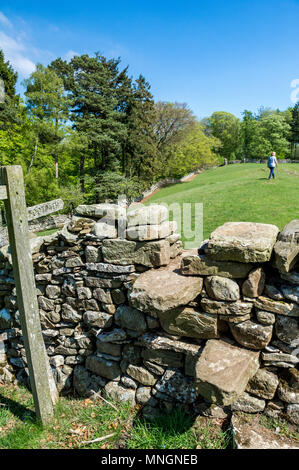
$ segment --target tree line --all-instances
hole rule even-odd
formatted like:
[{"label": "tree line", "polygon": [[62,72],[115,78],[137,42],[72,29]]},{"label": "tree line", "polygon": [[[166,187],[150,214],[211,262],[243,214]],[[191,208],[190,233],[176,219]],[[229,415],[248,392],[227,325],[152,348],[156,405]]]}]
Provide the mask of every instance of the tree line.
[{"label": "tree line", "polygon": [[121,67],[121,59],[109,59],[100,54],[75,56],[69,62],[58,58],[46,66],[37,63],[35,71],[22,83],[24,87],[24,100],[16,92],[17,74],[0,49],[0,77],[4,84],[5,94],[0,106],[0,153],[1,165],[20,164],[23,168],[25,180],[27,204],[31,205],[58,197],[63,197],[68,211],[73,206],[82,202],[91,203],[114,199],[120,194],[126,194],[129,199],[134,198],[156,181],[166,178],[178,178],[192,171],[221,163],[224,159],[265,158],[272,149],[276,150],[278,157],[286,158],[291,155],[296,142],[299,142],[299,113],[298,104],[284,112],[261,109],[256,117],[250,111],[244,111],[242,121],[229,113],[219,112],[199,121],[187,105],[181,103],[155,102],[150,90],[150,85],[142,75],[135,79],[129,75],[128,67]]}]

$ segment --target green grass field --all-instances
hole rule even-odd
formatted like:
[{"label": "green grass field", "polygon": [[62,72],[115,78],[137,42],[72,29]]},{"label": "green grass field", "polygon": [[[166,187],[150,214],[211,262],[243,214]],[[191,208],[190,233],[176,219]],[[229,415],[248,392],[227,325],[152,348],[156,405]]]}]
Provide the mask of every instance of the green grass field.
[{"label": "green grass field", "polygon": [[[146,205],[154,203],[163,203],[168,205],[178,202],[182,207],[182,203],[203,203],[203,238],[208,238],[210,233],[219,226],[229,221],[246,221],[275,224],[281,229],[290,221],[299,217],[299,164],[281,164],[276,172],[276,179],[268,181],[268,170],[265,164],[236,164],[207,170],[199,175],[189,182],[172,185],[162,189],[156,193],[146,201]],[[187,240],[182,229],[182,241]],[[194,227],[194,218],[192,222]],[[199,245],[195,243],[195,247]]]}]

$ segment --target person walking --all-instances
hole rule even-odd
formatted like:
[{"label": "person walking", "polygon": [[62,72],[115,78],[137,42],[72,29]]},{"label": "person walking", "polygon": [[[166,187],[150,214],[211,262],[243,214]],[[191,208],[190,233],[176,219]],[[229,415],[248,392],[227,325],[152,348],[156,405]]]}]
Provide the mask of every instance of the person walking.
[{"label": "person walking", "polygon": [[269,180],[270,180],[272,176],[274,180],[275,179],[275,175],[274,170],[276,166],[278,166],[277,158],[276,157],[276,153],[272,151],[271,156],[268,157],[268,168],[270,169]]}]

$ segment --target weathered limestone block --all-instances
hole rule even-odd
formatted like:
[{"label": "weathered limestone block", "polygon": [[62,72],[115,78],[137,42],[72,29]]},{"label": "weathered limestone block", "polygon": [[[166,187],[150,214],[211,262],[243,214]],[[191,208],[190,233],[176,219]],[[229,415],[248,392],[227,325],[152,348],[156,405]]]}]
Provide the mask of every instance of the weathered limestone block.
[{"label": "weathered limestone block", "polygon": [[187,255],[182,258],[181,266],[181,270],[182,274],[187,275],[214,276],[220,276],[226,278],[232,278],[236,279],[241,278],[246,278],[249,272],[252,268],[251,264],[240,263],[231,261],[218,261],[214,260],[203,254],[198,255]]},{"label": "weathered limestone block", "polygon": [[262,357],[263,361],[274,366],[277,364],[282,363],[289,363],[290,368],[292,364],[296,364],[295,365],[299,363],[299,359],[297,358],[295,354],[291,354],[280,352],[262,352]]},{"label": "weathered limestone block", "polygon": [[117,357],[120,357],[122,348],[120,344],[109,343],[105,342],[97,341],[96,345],[97,349],[98,352],[106,354]]},{"label": "weathered limestone block", "polygon": [[264,410],[265,406],[265,400],[254,397],[245,392],[231,405],[232,412],[233,411],[240,411],[250,413],[256,413],[261,412]]},{"label": "weathered limestone block", "polygon": [[247,222],[228,222],[223,225],[212,232],[209,239],[208,246],[205,251],[208,256],[219,261],[223,260],[234,261],[246,263],[250,263],[265,262],[270,260],[273,248],[276,241],[279,230],[275,225]]},{"label": "weathered limestone block", "polygon": [[244,296],[251,297],[253,298],[261,295],[264,289],[265,281],[265,274],[262,268],[261,269],[260,267],[253,270],[249,273],[248,277],[244,282],[242,286],[242,292]]},{"label": "weathered limestone block", "polygon": [[144,405],[154,406],[158,403],[156,399],[151,395],[151,387],[139,387],[136,392],[136,399],[137,403]]},{"label": "weathered limestone block", "polygon": [[111,399],[121,403],[126,402],[130,403],[131,407],[136,405],[135,398],[135,390],[133,389],[128,388],[124,387],[120,384],[112,381],[107,383],[104,388],[106,394],[108,398],[110,397]]},{"label": "weathered limestone block", "polygon": [[119,265],[114,265],[106,263],[86,263],[86,269],[92,271],[97,271],[101,273],[117,274],[127,274],[131,273],[135,271],[135,269],[134,265],[129,265],[125,266]]},{"label": "weathered limestone block", "polygon": [[126,238],[130,240],[141,241],[145,241],[163,239],[171,235],[175,231],[177,227],[173,225],[175,223],[167,221],[165,221],[159,225],[144,225],[132,226],[126,229]]},{"label": "weathered limestone block", "polygon": [[99,301],[103,303],[111,304],[113,303],[112,300],[110,291],[105,291],[104,289],[100,288],[96,288],[93,292],[93,297]]},{"label": "weathered limestone block", "polygon": [[251,312],[253,307],[252,303],[239,301],[233,302],[218,301],[206,298],[202,298],[200,304],[203,310],[206,312],[213,314],[232,316],[238,316],[247,315]]},{"label": "weathered limestone block", "polygon": [[92,233],[99,239],[112,238],[117,238],[118,233],[114,221],[111,221],[103,222],[99,222],[95,223],[92,229]]},{"label": "weathered limestone block", "polygon": [[209,340],[196,364],[196,372],[195,379],[197,392],[204,397],[207,401],[221,405],[228,405],[234,402],[244,391],[248,382],[256,372],[259,367],[259,352],[251,351],[232,345],[221,340]]},{"label": "weathered limestone block", "polygon": [[258,309],[267,311],[281,315],[292,317],[299,317],[299,306],[292,303],[288,303],[283,301],[275,301],[266,297],[260,296],[254,302],[255,307]]},{"label": "weathered limestone block", "polygon": [[119,364],[113,360],[107,360],[101,357],[95,355],[91,355],[86,358],[86,368],[98,376],[106,378],[112,380],[120,380],[121,370]]},{"label": "weathered limestone block", "polygon": [[122,328],[126,328],[137,332],[141,334],[146,331],[147,327],[144,314],[138,310],[126,305],[122,305],[118,307],[116,312],[114,316],[115,323]]},{"label": "weathered limestone block", "polygon": [[73,216],[71,220],[67,225],[66,223],[67,229],[67,230],[73,234],[85,234],[90,232],[95,223],[92,219],[74,216]]},{"label": "weathered limestone block", "polygon": [[148,271],[141,274],[134,283],[132,289],[128,295],[130,304],[134,307],[140,310],[148,313],[152,316],[156,316],[161,312],[165,312],[174,308],[187,304],[200,294],[203,282],[201,278],[188,278],[181,275],[178,271],[180,264],[180,257],[171,261],[168,266],[153,270]]},{"label": "weathered limestone block", "polygon": [[46,287],[45,292],[48,298],[52,299],[56,299],[59,298],[61,292],[61,288],[58,286],[53,285],[49,285],[47,286]]},{"label": "weathered limestone block", "polygon": [[166,332],[171,334],[193,338],[206,339],[217,338],[219,337],[218,324],[218,318],[205,312],[201,312],[193,308],[181,307],[167,312],[161,313],[158,317],[163,328]]},{"label": "weathered limestone block", "polygon": [[299,335],[299,331],[298,320],[295,318],[286,317],[286,316],[277,315],[277,317],[275,325],[275,331],[278,338],[282,341],[287,344],[291,344],[294,340],[298,339]]},{"label": "weathered limestone block", "polygon": [[107,240],[109,239],[103,241],[103,246],[102,250],[104,261],[108,263],[124,265],[133,264],[138,264],[149,267],[155,267],[167,265],[170,260],[170,245],[166,240],[162,240],[147,242],[138,242],[121,239]]},{"label": "weathered limestone block", "polygon": [[236,324],[230,323],[230,328],[233,336],[238,343],[247,348],[256,350],[260,350],[266,347],[269,343],[272,337],[273,326],[265,326],[250,320],[240,323]]},{"label": "weathered limestone block", "polygon": [[126,371],[126,375],[127,374],[135,380],[140,383],[146,386],[152,386],[156,383],[157,379],[157,377],[155,376],[145,368],[141,366],[138,366],[131,364],[127,367]]},{"label": "weathered limestone block", "polygon": [[250,380],[247,385],[246,390],[249,393],[263,399],[272,399],[274,396],[279,382],[278,378],[275,374],[271,372],[266,369],[260,368],[257,372]]},{"label": "weathered limestone block", "polygon": [[272,325],[275,323],[276,319],[276,318],[275,314],[268,312],[260,310],[256,310],[256,315],[258,322],[264,325]]},{"label": "weathered limestone block", "polygon": [[156,383],[155,388],[158,392],[157,394],[158,398],[160,393],[169,397],[173,400],[183,403],[191,404],[196,400],[197,396],[196,389],[195,391],[193,380],[189,377],[184,376],[178,369],[173,368],[171,369],[167,369],[161,379]]},{"label": "weathered limestone block", "polygon": [[162,350],[155,350],[145,349],[140,353],[145,361],[149,361],[162,366],[173,367],[178,367],[178,368],[183,366],[183,353],[178,353],[174,351]]},{"label": "weathered limestone block", "polygon": [[91,246],[86,246],[85,251],[85,258],[87,263],[94,263],[101,262],[102,260],[102,256],[101,251],[99,247]]},{"label": "weathered limestone block", "polygon": [[279,235],[276,243],[274,247],[275,259],[275,265],[280,271],[284,273],[288,273],[292,269],[296,262],[299,251],[299,219],[291,221],[287,224]]},{"label": "weathered limestone block", "polygon": [[64,304],[62,308],[62,312],[61,316],[63,320],[67,322],[76,323],[82,320],[82,314],[80,313],[69,305],[68,304]]},{"label": "weathered limestone block", "polygon": [[80,215],[94,218],[99,219],[105,217],[105,220],[117,220],[120,213],[121,215],[124,211],[118,204],[102,203],[101,204],[83,205],[79,205],[76,209],[76,213]]},{"label": "weathered limestone block", "polygon": [[83,315],[83,320],[85,324],[89,327],[94,328],[94,327],[101,328],[108,328],[112,325],[113,321],[113,316],[107,313],[98,311],[86,311]]},{"label": "weathered limestone block", "polygon": [[226,278],[218,276],[209,276],[205,278],[205,287],[208,294],[212,299],[227,301],[235,301],[240,299],[240,290],[239,286],[236,282],[231,279]]},{"label": "weathered limestone block", "polygon": [[100,333],[97,335],[97,339],[101,342],[108,342],[108,343],[125,340],[127,338],[127,334],[126,333],[123,329],[119,328],[116,328],[111,331],[102,333]]},{"label": "weathered limestone block", "polygon": [[127,227],[142,225],[159,225],[168,219],[168,211],[167,207],[161,205],[153,204],[149,206],[140,206],[135,209],[129,210],[127,212]]}]

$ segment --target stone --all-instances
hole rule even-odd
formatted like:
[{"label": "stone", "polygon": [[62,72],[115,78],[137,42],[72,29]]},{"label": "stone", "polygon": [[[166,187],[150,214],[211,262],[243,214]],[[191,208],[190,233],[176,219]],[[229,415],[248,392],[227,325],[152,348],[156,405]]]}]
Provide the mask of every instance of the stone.
[{"label": "stone", "polygon": [[[299,425],[299,404],[289,404],[286,409],[286,416],[288,420],[292,423],[296,425]],[[299,446],[297,447],[298,449],[299,447]]]},{"label": "stone", "polygon": [[144,349],[141,354],[144,360],[147,361],[152,362],[159,365],[169,367],[178,367],[178,368],[183,366],[183,354],[172,351],[164,350],[154,350]]},{"label": "stone", "polygon": [[276,318],[275,314],[268,312],[260,310],[256,310],[256,315],[258,322],[264,325],[272,325],[275,323],[276,319]]},{"label": "stone", "polygon": [[286,299],[296,303],[299,304],[299,286],[287,286],[283,285],[282,287],[281,285],[281,291],[283,295]]},{"label": "stone", "polygon": [[269,297],[274,300],[283,300],[283,296],[278,288],[277,288],[273,285],[267,285],[266,283],[264,290],[265,296]]},{"label": "stone", "polygon": [[61,289],[59,286],[49,285],[47,286],[46,287],[45,292],[48,298],[49,297],[51,299],[55,299],[59,298],[61,290]]},{"label": "stone", "polygon": [[107,313],[98,311],[86,311],[83,315],[83,320],[86,325],[92,328],[94,327],[101,328],[108,328],[112,325],[113,321],[113,316]]},{"label": "stone", "polygon": [[39,308],[43,310],[48,311],[54,310],[54,305],[55,307],[54,301],[43,296],[38,296],[38,302]]},{"label": "stone", "polygon": [[249,315],[253,307],[252,303],[249,303],[240,301],[232,302],[218,301],[206,298],[202,298],[200,304],[204,311],[212,314],[232,316],[236,316]]},{"label": "stone", "polygon": [[112,238],[117,238],[118,233],[117,232],[114,221],[108,221],[106,222],[99,222],[95,223],[92,229],[92,233],[99,239]]},{"label": "stone", "polygon": [[92,294],[91,290],[87,287],[78,287],[77,290],[77,294],[79,299],[82,300],[91,299],[92,295]]},{"label": "stone", "polygon": [[164,336],[160,333],[151,332],[147,332],[139,337],[135,344],[146,347],[147,349],[154,350],[158,350],[162,352],[163,350],[172,351],[179,353],[191,355],[196,355],[201,348],[201,344],[197,342],[194,344],[189,340],[184,340],[178,337],[174,337]]},{"label": "stone", "polygon": [[126,295],[124,291],[120,289],[114,289],[111,291],[111,295],[113,303],[114,304],[118,305],[123,304],[126,302]]},{"label": "stone", "polygon": [[247,348],[256,350],[260,350],[266,347],[269,343],[272,337],[273,326],[265,326],[250,320],[241,323],[235,324],[230,323],[230,329],[233,336],[238,343]]},{"label": "stone", "polygon": [[121,356],[121,349],[122,349],[121,345],[112,343],[97,341],[96,343],[97,351],[101,353],[107,354],[112,356],[119,357]]},{"label": "stone", "polygon": [[132,406],[136,406],[135,397],[135,390],[124,387],[120,384],[116,382],[108,382],[104,388],[106,397],[111,399],[118,403],[119,402],[124,403],[128,403]]},{"label": "stone", "polygon": [[266,369],[260,368],[256,373],[249,381],[246,388],[246,392],[247,392],[260,398],[269,400],[273,398],[275,394],[279,381],[277,376],[271,372]]},{"label": "stone", "polygon": [[138,264],[149,267],[157,267],[167,265],[170,260],[170,246],[168,241],[164,240],[160,240],[148,242],[138,242],[121,239],[108,240],[103,240],[103,245],[102,252],[104,261],[108,263],[124,265],[133,264]]},{"label": "stone", "polygon": [[295,318],[288,317],[280,315],[277,315],[275,326],[275,332],[278,338],[282,341],[287,344],[291,344],[293,341],[298,339],[299,335],[299,331],[298,320]]},{"label": "stone", "polygon": [[82,320],[82,314],[77,311],[69,305],[68,304],[64,304],[62,308],[62,312],[61,316],[63,320],[67,322],[76,323]]},{"label": "stone", "polygon": [[209,402],[221,405],[228,405],[234,402],[244,392],[248,382],[255,374],[259,366],[259,353],[255,351],[250,351],[228,343],[222,340],[216,340],[212,339],[207,341],[202,353],[196,364],[195,377],[196,390],[201,395]]},{"label": "stone", "polygon": [[156,375],[160,376],[164,374],[165,370],[165,368],[158,365],[159,364],[151,363],[150,361],[146,361],[146,359],[143,363],[146,368],[155,375]]},{"label": "stone", "polygon": [[85,251],[85,259],[87,263],[95,263],[100,262],[102,261],[102,257],[101,252],[99,248],[94,246],[86,246]]},{"label": "stone", "polygon": [[285,402],[293,404],[299,404],[299,371],[296,369],[289,369],[285,371],[280,380],[277,392],[280,399]]},{"label": "stone", "polygon": [[127,336],[126,332],[122,329],[121,329],[116,328],[111,331],[102,333],[100,333],[97,335],[97,339],[101,342],[105,342],[112,343],[117,341],[121,341],[127,338]]},{"label": "stone", "polygon": [[240,289],[238,284],[234,280],[226,278],[219,276],[209,276],[205,278],[205,286],[207,293],[212,299],[226,301],[235,301],[240,299]]},{"label": "stone", "polygon": [[79,267],[83,266],[83,263],[80,257],[73,257],[68,259],[67,259],[65,264],[66,268],[70,268]]},{"label": "stone", "polygon": [[152,240],[163,239],[169,236],[173,231],[173,223],[169,222],[170,221],[166,221],[159,225],[142,225],[132,226],[126,229],[126,237],[128,240],[141,241],[148,241]]},{"label": "stone", "polygon": [[231,407],[232,411],[240,411],[248,413],[258,413],[263,411],[265,407],[265,400],[260,399],[252,396],[245,392],[237,399],[238,400],[231,404]]},{"label": "stone", "polygon": [[123,210],[120,206],[116,204],[104,203],[99,204],[83,205],[79,205],[76,209],[76,213],[80,215],[94,218],[99,219],[105,217],[105,220],[117,220],[119,216],[123,211]]},{"label": "stone", "polygon": [[253,297],[257,297],[261,295],[264,289],[265,281],[265,274],[262,268],[261,269],[260,267],[253,270],[249,273],[248,277],[244,282],[242,286],[242,292],[244,296],[255,298]]},{"label": "stone", "polygon": [[149,387],[139,387],[136,392],[136,400],[138,404],[145,405],[154,406],[157,404],[157,400],[151,395],[151,388]]},{"label": "stone", "polygon": [[270,363],[275,366],[276,363],[282,363],[280,362],[290,363],[289,366],[291,366],[291,364],[295,364],[299,363],[299,359],[294,354],[290,354],[279,352],[271,352],[273,353],[266,352],[262,352],[262,358],[264,362]]},{"label": "stone", "polygon": [[156,383],[155,388],[159,393],[164,394],[171,398],[171,400],[177,401],[183,403],[190,404],[195,402],[197,395],[192,378],[184,376],[180,370],[173,368],[171,369],[167,369],[161,379]]},{"label": "stone", "polygon": [[217,338],[219,337],[218,324],[218,318],[205,312],[201,312],[193,308],[183,307],[159,314],[159,319],[164,330],[168,333],[185,337],[206,339]]},{"label": "stone", "polygon": [[293,268],[296,263],[299,252],[299,219],[290,222],[286,225],[279,235],[276,243],[274,247],[275,261],[275,265],[279,271],[287,273]]},{"label": "stone", "polygon": [[127,374],[135,380],[140,383],[147,386],[152,386],[156,383],[157,379],[153,374],[143,367],[131,364],[127,367],[126,371],[126,375]]},{"label": "stone", "polygon": [[294,304],[281,301],[275,301],[266,297],[260,296],[254,302],[255,307],[258,309],[267,311],[281,315],[284,315],[292,317],[299,317],[299,306]]},{"label": "stone", "polygon": [[86,368],[95,374],[101,377],[104,377],[111,380],[120,380],[121,370],[119,365],[117,362],[110,360],[110,361],[100,357],[93,355],[91,355],[86,358],[86,362],[85,364]]},{"label": "stone", "polygon": [[73,384],[76,391],[80,396],[85,397],[89,397],[93,395],[93,392],[97,393],[105,386],[106,380],[100,377],[91,374],[84,366],[80,365],[75,365],[74,369],[73,378]]},{"label": "stone", "polygon": [[284,435],[277,434],[275,431],[265,427],[259,423],[259,415],[254,416],[250,415],[250,420],[246,413],[238,412],[234,412],[231,419],[231,424],[233,439],[233,446],[237,449],[264,449],[268,451],[270,449],[299,449],[298,443],[293,439],[289,438]]},{"label": "stone", "polygon": [[252,265],[248,263],[248,264],[229,261],[218,261],[214,260],[203,254],[198,255],[188,255],[183,257],[181,263],[181,274],[186,275],[193,276],[191,275],[210,276],[221,276],[219,277],[238,279],[246,278],[249,272],[252,268]]},{"label": "stone", "polygon": [[205,253],[212,258],[219,261],[234,261],[246,263],[251,263],[266,262],[270,260],[273,248],[276,242],[279,230],[275,225],[247,222],[228,222],[223,225],[211,233]]},{"label": "stone", "polygon": [[114,316],[115,323],[122,328],[127,328],[131,330],[136,331],[140,334],[147,330],[147,326],[144,314],[138,310],[126,305],[122,305],[118,307]]},{"label": "stone", "polygon": [[160,205],[153,204],[149,206],[139,206],[135,209],[129,210],[127,212],[127,227],[142,225],[159,225],[168,219],[168,211],[167,207]]},{"label": "stone", "polygon": [[130,377],[126,375],[123,375],[121,378],[121,384],[126,388],[130,388],[136,390],[138,385],[137,386],[137,382],[135,381]]},{"label": "stone", "polygon": [[93,292],[93,298],[94,298],[103,303],[110,304],[112,304],[112,299],[110,291],[105,291],[104,289],[100,288],[95,288]]},{"label": "stone", "polygon": [[121,287],[122,283],[122,281],[118,279],[106,279],[95,277],[86,277],[85,282],[86,286],[91,287],[111,288],[117,288]]},{"label": "stone", "polygon": [[106,263],[86,263],[86,269],[92,271],[97,271],[102,273],[117,274],[127,274],[131,273],[135,270],[133,265],[121,266],[123,265],[114,265]]},{"label": "stone", "polygon": [[203,282],[202,278],[188,278],[182,275],[177,271],[180,264],[180,259],[176,258],[170,262],[167,267],[163,267],[153,270],[147,271],[141,274],[134,283],[132,289],[128,294],[130,305],[155,317],[161,312],[165,312],[174,308],[187,304],[200,294]]}]

